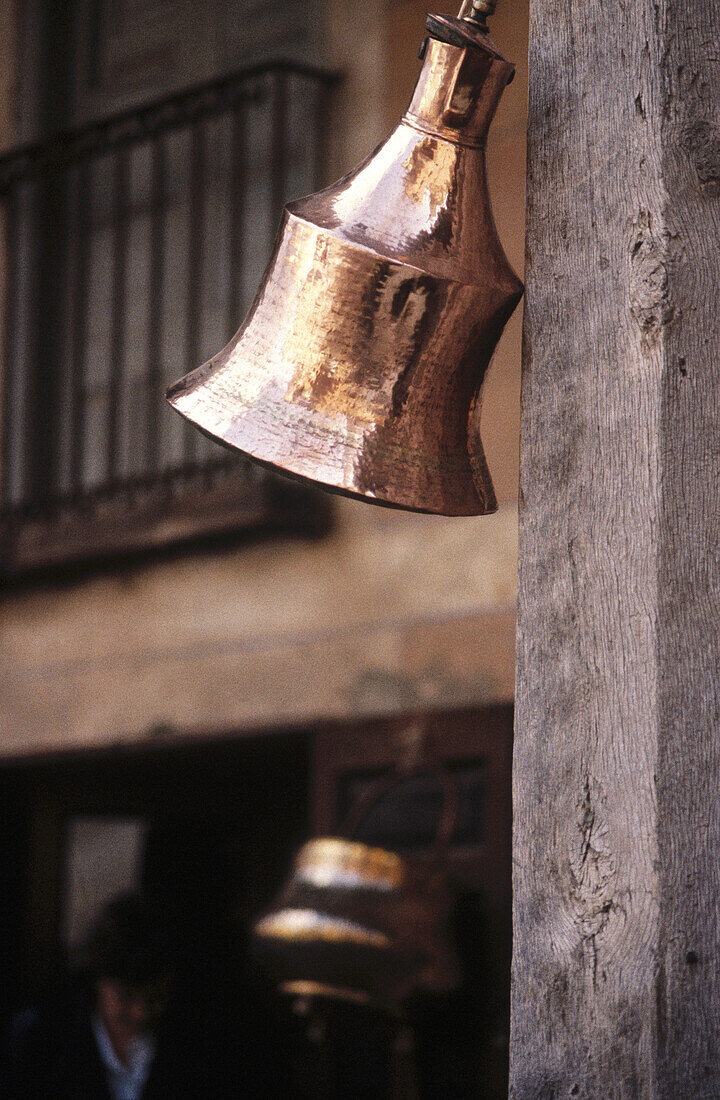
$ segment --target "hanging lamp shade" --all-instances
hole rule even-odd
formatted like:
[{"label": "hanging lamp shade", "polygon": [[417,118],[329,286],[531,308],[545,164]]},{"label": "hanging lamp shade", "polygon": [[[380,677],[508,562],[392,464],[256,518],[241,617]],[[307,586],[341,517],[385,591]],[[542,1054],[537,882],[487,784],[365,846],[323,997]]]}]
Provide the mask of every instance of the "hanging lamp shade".
[{"label": "hanging lamp shade", "polygon": [[167,395],[172,406],[209,436],[262,463],[345,494],[411,510],[452,515],[477,515],[495,511],[496,501],[481,442],[473,422],[483,379],[500,334],[522,294],[522,285],[510,267],[496,233],[488,195],[485,150],[487,132],[501,95],[515,71],[489,39],[483,18],[495,0],[476,0],[474,7],[466,1],[458,17],[429,15],[422,68],[408,111],[386,141],[354,171],[330,188],[286,206],[272,257],[247,319],[225,350],[172,386]]},{"label": "hanging lamp shade", "polygon": [[429,771],[443,794],[435,841],[422,852],[402,854],[352,839],[363,819],[368,829],[373,809],[424,770],[418,767],[378,779],[362,794],[351,810],[337,837],[317,837],[301,847],[289,878],[268,913],[255,922],[252,932],[257,955],[277,981],[281,992],[295,996],[326,997],[371,1005],[397,1014],[408,999],[422,993],[447,993],[458,986],[462,974],[451,923],[456,896],[448,874],[449,848],[457,826],[458,792],[452,773]]}]

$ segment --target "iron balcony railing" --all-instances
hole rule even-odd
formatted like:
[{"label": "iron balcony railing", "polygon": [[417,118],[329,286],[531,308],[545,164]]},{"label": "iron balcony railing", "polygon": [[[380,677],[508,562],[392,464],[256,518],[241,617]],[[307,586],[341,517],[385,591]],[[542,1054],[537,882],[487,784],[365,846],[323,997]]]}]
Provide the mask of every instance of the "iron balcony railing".
[{"label": "iron balcony railing", "polygon": [[264,270],[284,201],[316,189],[322,180],[329,93],[337,77],[301,64],[276,62],[247,70],[0,157],[0,224],[3,366],[0,390],[3,411],[0,468],[0,566],[6,574],[151,546],[209,532],[307,520],[305,496],[279,492],[277,480],[203,438],[166,407],[163,396],[166,385],[219,350],[238,327]]}]

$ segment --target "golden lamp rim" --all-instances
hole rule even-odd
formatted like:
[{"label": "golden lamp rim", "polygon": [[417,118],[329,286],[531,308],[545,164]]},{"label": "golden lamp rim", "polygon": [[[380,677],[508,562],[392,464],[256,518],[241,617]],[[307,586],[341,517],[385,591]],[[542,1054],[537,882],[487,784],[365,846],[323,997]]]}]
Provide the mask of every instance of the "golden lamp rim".
[{"label": "golden lamp rim", "polygon": [[296,856],[295,869],[299,872],[320,868],[328,872],[337,871],[358,875],[370,881],[380,882],[391,887],[399,887],[406,878],[406,869],[404,860],[396,853],[377,847],[372,847],[362,842],[338,837],[321,837],[307,842]]}]

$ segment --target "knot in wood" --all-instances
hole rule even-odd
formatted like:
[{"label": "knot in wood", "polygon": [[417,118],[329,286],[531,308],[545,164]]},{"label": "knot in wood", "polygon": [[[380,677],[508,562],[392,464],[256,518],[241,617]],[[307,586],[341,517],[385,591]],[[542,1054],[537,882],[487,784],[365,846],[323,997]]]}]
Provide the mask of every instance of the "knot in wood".
[{"label": "knot in wood", "polygon": [[668,235],[653,233],[651,214],[643,210],[635,223],[631,249],[631,268],[629,284],[630,310],[643,335],[646,346],[651,347],[656,344],[663,330],[674,318],[675,310],[670,298],[667,261],[668,257]]},{"label": "knot in wood", "polygon": [[685,128],[682,138],[682,145],[687,155],[694,165],[702,190],[707,194],[713,196],[720,194],[720,126],[704,118],[698,118]]},{"label": "knot in wood", "polygon": [[593,789],[590,777],[586,776],[581,797],[578,802],[577,831],[569,856],[570,882],[570,899],[573,906],[575,923],[582,939],[593,939],[602,931],[614,906],[613,889],[616,876],[616,860],[611,847],[608,827],[601,814],[599,800]]}]

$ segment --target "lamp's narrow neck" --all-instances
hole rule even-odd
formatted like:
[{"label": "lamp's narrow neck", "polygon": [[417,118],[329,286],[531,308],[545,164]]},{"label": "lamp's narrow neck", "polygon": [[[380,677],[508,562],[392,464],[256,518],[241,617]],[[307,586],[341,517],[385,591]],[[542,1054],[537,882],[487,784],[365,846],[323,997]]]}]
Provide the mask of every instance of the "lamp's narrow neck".
[{"label": "lamp's narrow neck", "polygon": [[[482,146],[503,90],[514,73],[514,66],[505,60],[486,35],[476,35],[481,41],[457,45],[453,37],[456,20],[448,21],[451,26],[438,25],[439,35],[430,34],[422,68],[406,117],[411,124],[456,144],[471,146]],[[429,15],[429,21],[442,18]]]}]

